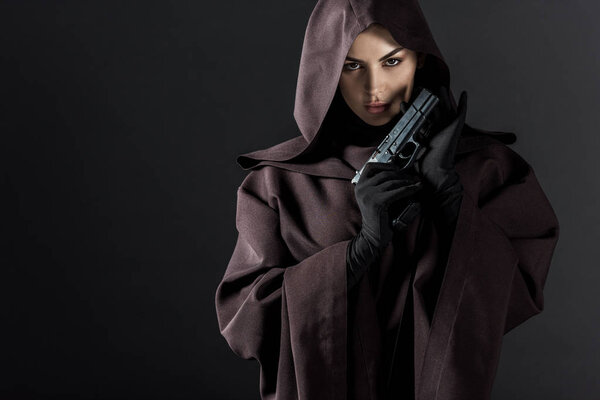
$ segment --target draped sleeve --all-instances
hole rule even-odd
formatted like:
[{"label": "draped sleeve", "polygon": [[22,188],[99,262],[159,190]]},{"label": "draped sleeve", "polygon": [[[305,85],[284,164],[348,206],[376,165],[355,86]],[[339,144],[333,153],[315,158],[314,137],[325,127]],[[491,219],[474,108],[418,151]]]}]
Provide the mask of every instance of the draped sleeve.
[{"label": "draped sleeve", "polygon": [[462,155],[456,165],[464,191],[446,270],[430,329],[425,345],[418,346],[419,342],[415,341],[417,359],[424,358],[418,366],[415,384],[418,398],[457,399],[489,399],[500,357],[503,335],[542,311],[544,304],[543,290],[559,233],[558,220],[530,165],[514,151],[500,142],[493,142]]},{"label": "draped sleeve", "polygon": [[281,235],[281,222],[276,198],[271,197],[268,178],[257,169],[249,174],[237,191],[237,205],[236,226],[238,234],[234,250],[223,277],[217,289],[215,299],[218,322],[221,333],[233,351],[242,358],[258,360],[261,367],[260,388],[262,399],[344,399],[346,395],[346,252],[349,240],[340,241],[330,245],[302,260],[294,260]]},{"label": "draped sleeve", "polygon": [[544,304],[543,290],[559,234],[559,223],[551,205],[537,179],[533,169],[517,152],[502,144],[494,144],[485,151],[480,152],[477,169],[466,174],[477,175],[477,179],[470,178],[477,185],[467,185],[467,194],[477,206],[476,210],[484,220],[497,229],[502,236],[506,238],[517,260],[517,264],[511,284],[504,327],[504,334],[543,310]]}]

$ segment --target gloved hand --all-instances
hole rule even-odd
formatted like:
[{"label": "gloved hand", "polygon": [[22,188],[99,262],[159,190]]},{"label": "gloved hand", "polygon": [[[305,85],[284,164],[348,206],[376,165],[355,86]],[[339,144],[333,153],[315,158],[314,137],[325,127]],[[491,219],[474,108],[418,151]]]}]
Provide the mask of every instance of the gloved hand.
[{"label": "gloved hand", "polygon": [[459,137],[463,129],[467,107],[467,94],[464,90],[460,96],[456,112],[453,111],[449,96],[449,92],[446,87],[442,87],[439,94],[440,106],[437,111],[437,126],[443,126],[438,132],[433,134],[421,157],[415,164],[415,170],[424,177],[426,183],[425,189],[431,192],[436,206],[446,224],[447,235],[452,235],[458,214],[462,197],[462,187],[455,166],[454,160]]},{"label": "gloved hand", "polygon": [[[362,217],[362,227],[358,234],[349,244],[347,254],[348,288],[354,286],[367,269],[381,253],[393,238],[394,229],[391,220],[397,216],[390,212],[394,209],[405,211],[395,229],[405,229],[421,210],[416,200],[416,195],[422,187],[421,178],[412,171],[401,171],[400,167],[394,164],[384,163],[369,163],[364,169],[358,182],[355,187],[356,198]],[[404,205],[398,209],[398,204]]]},{"label": "gloved hand", "polygon": [[460,96],[457,111],[453,111],[450,101],[448,88],[442,87],[439,94],[440,102],[437,114],[438,123],[433,126],[443,126],[438,132],[434,132],[428,144],[422,151],[422,156],[415,164],[415,170],[425,178],[429,190],[433,193],[434,197],[441,198],[449,191],[453,191],[453,187],[459,184],[458,175],[454,168],[454,160],[459,137],[463,129],[467,107],[467,94],[464,90]]}]

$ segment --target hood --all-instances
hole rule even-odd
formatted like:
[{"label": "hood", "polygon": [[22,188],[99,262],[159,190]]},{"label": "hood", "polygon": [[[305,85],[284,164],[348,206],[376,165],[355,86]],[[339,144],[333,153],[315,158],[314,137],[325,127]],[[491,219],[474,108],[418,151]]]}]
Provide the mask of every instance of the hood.
[{"label": "hood", "polygon": [[[326,176],[339,174],[340,167],[336,161],[319,151],[320,135],[324,130],[323,125],[337,90],[339,79],[346,56],[356,37],[371,24],[378,23],[387,28],[398,43],[409,49],[426,54],[425,63],[416,73],[414,87],[425,87],[437,94],[441,86],[450,87],[450,74],[449,69],[434,39],[417,0],[319,0],[310,16],[304,38],[295,97],[294,116],[301,135],[269,148],[240,155],[236,160],[242,168],[249,169],[262,165],[273,165],[292,170]],[[495,133],[476,129],[465,124],[463,135],[474,136]],[[506,143],[515,141],[514,133],[497,132],[496,138]],[[451,104],[456,108],[455,96],[450,92]],[[459,145],[459,154],[463,147]]]}]

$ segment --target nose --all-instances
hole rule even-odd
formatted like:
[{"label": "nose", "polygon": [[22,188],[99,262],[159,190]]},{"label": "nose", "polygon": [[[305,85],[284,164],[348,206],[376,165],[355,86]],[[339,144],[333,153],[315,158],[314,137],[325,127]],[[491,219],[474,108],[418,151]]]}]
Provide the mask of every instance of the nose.
[{"label": "nose", "polygon": [[381,72],[376,69],[371,68],[367,72],[365,79],[364,86],[366,92],[370,98],[376,97],[383,92],[385,84],[384,78]]}]

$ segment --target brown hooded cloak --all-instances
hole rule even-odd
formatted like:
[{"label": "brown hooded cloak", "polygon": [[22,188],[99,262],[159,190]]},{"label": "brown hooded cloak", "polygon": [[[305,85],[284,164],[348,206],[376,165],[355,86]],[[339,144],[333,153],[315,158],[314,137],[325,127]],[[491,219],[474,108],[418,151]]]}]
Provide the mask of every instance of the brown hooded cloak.
[{"label": "brown hooded cloak", "polygon": [[427,53],[425,66],[417,72],[417,84],[436,92],[440,86],[449,87],[450,74],[416,0],[319,0],[310,18],[302,51],[294,114],[302,135],[269,148],[238,156],[238,164],[250,171],[238,189],[236,226],[238,231],[237,242],[223,278],[216,291],[216,309],[220,331],[233,351],[242,358],[259,361],[261,398],[287,400],[416,398],[420,400],[489,399],[500,353],[503,335],[543,309],[543,288],[559,231],[558,221],[529,164],[505,144],[515,142],[514,134],[488,132],[466,125],[457,147],[456,166],[464,192],[453,237],[445,240],[435,213],[424,210],[405,233],[397,234],[380,259],[350,292],[346,286],[346,247],[361,228],[361,218],[350,179],[371,154],[375,146],[331,145],[336,120],[332,108],[344,59],[356,36],[374,21],[389,29],[396,41],[408,49]]}]

